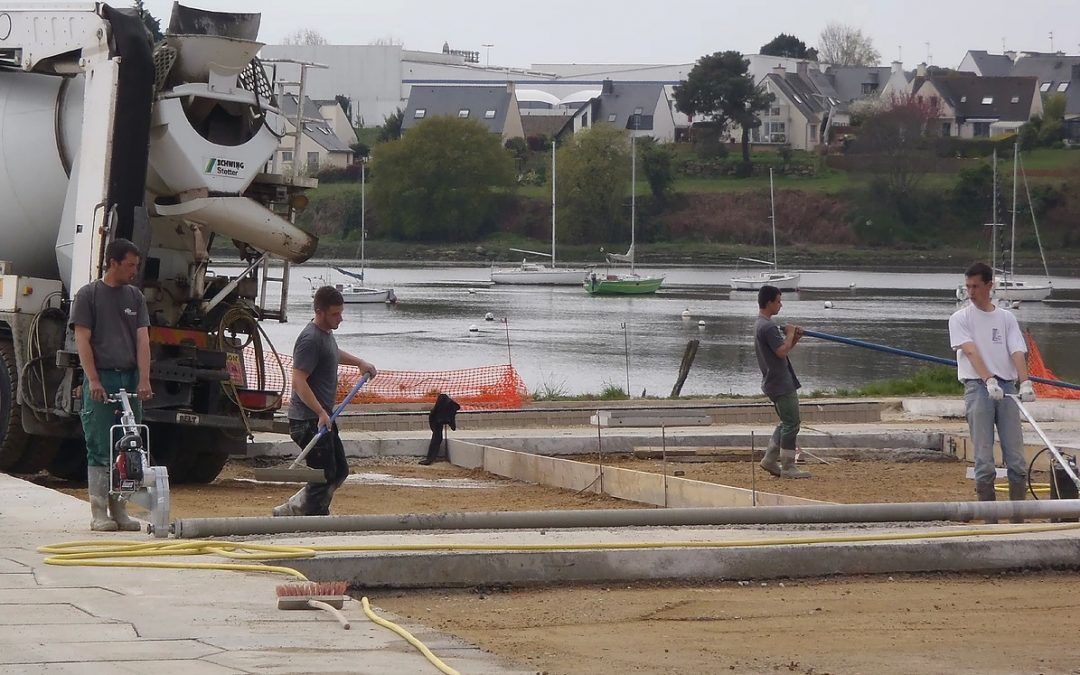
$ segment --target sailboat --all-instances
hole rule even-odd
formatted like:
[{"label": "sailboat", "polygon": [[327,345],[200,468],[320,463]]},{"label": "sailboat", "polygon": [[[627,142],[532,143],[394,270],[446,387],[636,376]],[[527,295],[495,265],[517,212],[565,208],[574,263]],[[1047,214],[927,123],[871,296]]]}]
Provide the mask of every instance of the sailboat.
[{"label": "sailboat", "polygon": [[345,304],[395,304],[397,299],[393,289],[389,288],[378,289],[364,286],[365,268],[365,252],[366,230],[365,218],[366,208],[366,188],[365,163],[361,161],[362,194],[361,225],[360,244],[358,248],[358,252],[360,263],[360,273],[355,273],[337,266],[333,266],[334,270],[355,281],[344,283],[329,283],[326,277],[309,278],[312,283],[312,290],[313,296],[316,289],[316,282],[320,285],[333,285],[342,295]]},{"label": "sailboat", "polygon": [[582,282],[588,270],[577,268],[557,268],[555,264],[556,230],[556,210],[555,159],[556,145],[553,140],[552,145],[551,243],[551,254],[511,247],[510,251],[551,258],[550,266],[531,262],[524,259],[518,267],[506,269],[492,270],[490,277],[492,282],[498,284],[531,285],[576,285]]},{"label": "sailboat", "polygon": [[[1020,164],[1019,143],[1015,142],[1014,149],[1013,202],[1009,269],[1004,269],[1004,261],[999,269],[997,258],[997,228],[1002,227],[997,222],[997,172],[996,149],[993,156],[994,166],[993,192],[994,196],[993,208],[994,222],[990,225],[992,244],[991,266],[994,271],[994,285],[990,295],[992,299],[1003,304],[1022,301],[1041,301],[1049,298],[1053,290],[1038,234],[1037,225],[1035,226],[1044,268],[1048,279],[1043,283],[1026,281],[1014,278],[1017,207],[1018,172]],[[968,299],[965,285],[960,285],[957,289],[957,299],[962,301]]]},{"label": "sailboat", "polygon": [[635,258],[636,202],[636,139],[632,134],[631,141],[632,175],[631,208],[631,244],[626,254],[607,254],[608,263],[626,262],[631,266],[628,274],[599,273],[593,269],[584,280],[584,288],[590,295],[640,295],[656,293],[664,281],[664,276],[645,276],[637,274],[634,268]]},{"label": "sailboat", "polygon": [[741,260],[770,266],[772,270],[730,278],[732,290],[741,291],[756,291],[764,285],[772,285],[783,291],[798,291],[801,279],[801,274],[797,272],[782,272],[778,267],[774,189],[773,184],[773,171],[770,167],[770,194],[772,235],[773,245],[773,258],[772,262],[753,258],[740,257]]}]

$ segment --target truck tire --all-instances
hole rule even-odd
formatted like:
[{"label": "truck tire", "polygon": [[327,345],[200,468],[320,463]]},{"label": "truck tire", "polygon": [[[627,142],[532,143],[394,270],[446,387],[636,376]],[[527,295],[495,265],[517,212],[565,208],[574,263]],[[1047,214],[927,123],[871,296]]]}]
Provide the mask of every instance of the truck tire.
[{"label": "truck tire", "polygon": [[220,429],[206,429],[201,431],[203,436],[200,446],[200,451],[195,461],[190,467],[186,477],[188,482],[197,483],[210,483],[217,477],[228,460],[231,454],[242,454],[246,439],[242,432],[238,434]]},{"label": "truck tire", "polygon": [[152,465],[162,465],[167,466],[170,484],[179,484],[187,482],[187,477],[190,467],[194,464],[202,438],[201,429],[158,423],[150,423],[149,447]]},{"label": "truck tire", "polygon": [[50,467],[59,450],[64,439],[37,435],[28,436],[29,441],[26,449],[16,464],[10,469],[11,473],[20,474],[35,474],[44,469]]},{"label": "truck tire", "polygon": [[85,442],[81,437],[63,439],[58,450],[48,466],[48,472],[56,478],[76,482],[85,482],[87,478],[87,459]]},{"label": "truck tire", "polygon": [[22,427],[21,408],[17,402],[18,374],[14,346],[9,337],[0,337],[0,471],[11,471],[19,462],[28,446],[29,438]]}]

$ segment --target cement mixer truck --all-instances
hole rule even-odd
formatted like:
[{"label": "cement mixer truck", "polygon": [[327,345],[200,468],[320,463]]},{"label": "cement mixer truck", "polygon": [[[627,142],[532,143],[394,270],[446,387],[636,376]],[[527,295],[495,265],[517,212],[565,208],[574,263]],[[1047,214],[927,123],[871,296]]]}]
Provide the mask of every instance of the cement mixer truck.
[{"label": "cement mixer truck", "polygon": [[[268,259],[302,262],[314,253],[318,240],[292,224],[295,210],[307,202],[302,193],[315,181],[268,173],[269,163],[287,130],[265,70],[257,58],[259,15],[206,12],[175,4],[165,39],[154,44],[139,17],[98,2],[0,4],[0,470],[11,472],[47,471],[64,478],[86,477],[77,394],[82,378],[68,317],[71,300],[79,288],[104,274],[103,248],[114,238],[131,239],[144,253],[138,284],[146,298],[151,318],[152,384],[155,394],[144,410],[156,463],[167,465],[173,482],[213,480],[230,454],[241,451],[248,435],[270,428],[281,397],[243,357],[260,350],[258,322],[284,313],[265,305]],[[210,265],[232,259],[237,274],[215,274]]]}]

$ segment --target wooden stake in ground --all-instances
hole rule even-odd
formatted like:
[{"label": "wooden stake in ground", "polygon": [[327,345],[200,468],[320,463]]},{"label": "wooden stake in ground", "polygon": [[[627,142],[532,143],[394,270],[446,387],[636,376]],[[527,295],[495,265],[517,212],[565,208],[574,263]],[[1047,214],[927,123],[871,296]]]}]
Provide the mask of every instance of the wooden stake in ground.
[{"label": "wooden stake in ground", "polygon": [[671,397],[674,398],[679,396],[683,385],[686,379],[697,352],[699,344],[699,339],[693,339],[688,342],[680,365],[678,378],[671,392]]}]

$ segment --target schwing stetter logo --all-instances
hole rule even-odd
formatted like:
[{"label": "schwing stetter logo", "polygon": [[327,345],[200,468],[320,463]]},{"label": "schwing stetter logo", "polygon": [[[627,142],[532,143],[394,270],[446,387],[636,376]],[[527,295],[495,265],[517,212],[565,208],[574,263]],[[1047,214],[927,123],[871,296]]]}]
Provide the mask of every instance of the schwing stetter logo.
[{"label": "schwing stetter logo", "polygon": [[211,175],[229,177],[238,177],[245,168],[245,164],[243,161],[220,158],[210,158],[203,173]]}]

